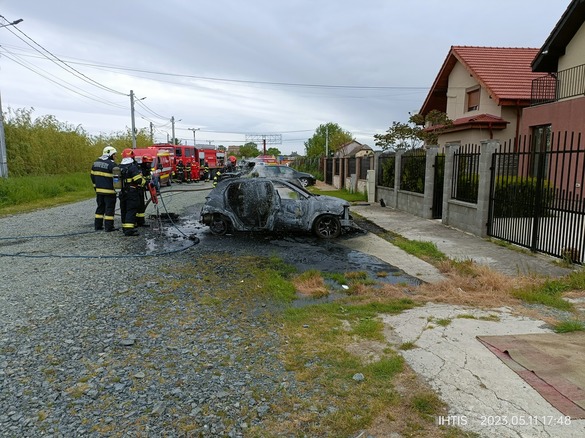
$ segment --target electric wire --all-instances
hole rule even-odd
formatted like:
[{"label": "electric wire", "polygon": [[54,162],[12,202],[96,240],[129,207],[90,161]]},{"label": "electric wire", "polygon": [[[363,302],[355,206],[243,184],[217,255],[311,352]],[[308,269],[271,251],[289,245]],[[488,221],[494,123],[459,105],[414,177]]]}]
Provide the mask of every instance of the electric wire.
[{"label": "electric wire", "polygon": [[[51,82],[76,94],[91,100],[125,110],[125,106],[111,102],[85,91],[78,87],[42,69],[37,70],[37,67],[21,59],[17,59],[18,55],[12,53],[3,47],[0,47],[3,51],[5,57],[20,65],[26,69],[42,77]],[[82,91],[76,91],[75,88]],[[52,76],[54,79],[48,76]]]},{"label": "electric wire", "polygon": [[[59,67],[87,83],[106,91],[108,91],[119,95],[128,96],[128,94],[116,90],[100,83],[87,76],[71,66],[66,62],[51,52],[17,27],[14,27],[16,31],[24,36],[26,40],[20,36],[12,29],[8,26],[7,30],[34,50]],[[4,16],[0,15],[1,18],[8,21]],[[33,46],[30,42],[34,44]]]}]

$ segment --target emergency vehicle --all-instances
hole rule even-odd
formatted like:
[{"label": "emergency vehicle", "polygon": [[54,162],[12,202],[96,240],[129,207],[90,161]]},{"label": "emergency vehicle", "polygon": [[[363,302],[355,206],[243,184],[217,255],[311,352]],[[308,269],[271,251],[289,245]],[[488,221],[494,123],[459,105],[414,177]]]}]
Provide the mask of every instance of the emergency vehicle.
[{"label": "emergency vehicle", "polygon": [[185,166],[191,162],[191,179],[194,181],[200,181],[204,176],[203,170],[206,162],[210,173],[209,179],[213,179],[217,171],[224,168],[225,152],[210,148],[202,148],[189,145],[175,145],[168,143],[159,143],[151,145],[151,147],[160,149],[173,151],[173,158],[172,162],[173,172],[176,176],[176,165],[180,159]]},{"label": "emergency vehicle", "polygon": [[133,150],[135,159],[140,164],[143,156],[148,156],[152,158],[152,169],[151,173],[154,181],[158,181],[157,185],[161,186],[165,185],[170,187],[171,183],[172,166],[173,160],[173,155],[167,150],[154,147],[149,147],[145,148],[138,148]]},{"label": "emergency vehicle", "polygon": [[197,157],[197,150],[194,146],[184,145],[174,145],[175,153],[175,173],[176,171],[176,165],[180,159],[183,163],[186,169],[188,163],[191,167],[190,181],[199,181],[200,177],[200,165],[199,161]]}]

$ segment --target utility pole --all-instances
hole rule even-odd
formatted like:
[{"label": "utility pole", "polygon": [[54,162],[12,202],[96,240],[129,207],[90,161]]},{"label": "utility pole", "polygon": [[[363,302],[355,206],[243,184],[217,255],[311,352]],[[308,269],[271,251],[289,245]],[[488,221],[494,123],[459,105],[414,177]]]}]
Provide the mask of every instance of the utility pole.
[{"label": "utility pole", "polygon": [[0,176],[4,178],[8,178],[8,170],[6,150],[4,123],[2,108],[1,101],[0,97]]},{"label": "utility pole", "polygon": [[328,158],[329,156],[329,138],[328,129],[328,125],[326,125],[326,132],[325,153],[325,157]]},{"label": "utility pole", "polygon": [[154,127],[153,122],[150,122],[150,139],[151,143],[154,143]]},{"label": "utility pole", "polygon": [[176,145],[175,128],[175,120],[174,116],[171,117],[172,131],[172,139],[173,145]]},{"label": "utility pole", "polygon": [[136,133],[135,124],[134,103],[134,95],[133,90],[130,90],[131,110],[131,120],[132,140],[132,149],[136,149]]},{"label": "utility pole", "polygon": [[187,128],[193,132],[194,146],[195,148],[197,144],[196,143],[196,131],[200,130],[200,128]]},{"label": "utility pole", "polygon": [[[4,124],[3,112],[0,98],[0,177],[4,178],[8,178],[8,169],[7,158],[5,137]],[[3,27],[14,26],[18,24],[23,21],[23,19],[19,19],[14,21],[0,26],[1,29]]]}]

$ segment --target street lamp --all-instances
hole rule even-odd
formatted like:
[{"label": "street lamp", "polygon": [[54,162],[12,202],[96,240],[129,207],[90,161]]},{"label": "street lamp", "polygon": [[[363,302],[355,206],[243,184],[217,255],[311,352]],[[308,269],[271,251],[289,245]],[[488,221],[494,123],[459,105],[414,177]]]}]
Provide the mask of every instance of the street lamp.
[{"label": "street lamp", "polygon": [[14,21],[13,22],[1,25],[0,24],[0,28],[5,27],[16,25],[23,21],[23,19],[18,19]]},{"label": "street lamp", "polygon": [[193,132],[194,143],[194,147],[196,147],[196,131],[200,130],[200,128],[187,128]]},{"label": "street lamp", "polygon": [[[8,176],[8,170],[6,149],[5,136],[3,114],[0,100],[0,177],[7,178]],[[16,25],[23,21],[23,19],[19,19],[12,22],[6,24],[0,25],[0,28]],[[5,18],[0,15],[0,17]]]}]

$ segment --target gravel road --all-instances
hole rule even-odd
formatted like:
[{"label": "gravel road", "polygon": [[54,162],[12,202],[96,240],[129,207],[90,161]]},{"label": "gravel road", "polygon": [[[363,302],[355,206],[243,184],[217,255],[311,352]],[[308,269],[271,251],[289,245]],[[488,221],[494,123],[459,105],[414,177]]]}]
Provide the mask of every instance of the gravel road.
[{"label": "gravel road", "polygon": [[[124,237],[120,231],[109,233],[93,231],[93,200],[0,219],[0,373],[0,436],[19,437],[144,436],[243,436],[254,427],[260,430],[267,416],[279,415],[272,411],[282,393],[300,397],[316,388],[302,387],[277,359],[279,344],[276,324],[262,302],[233,302],[217,307],[206,302],[214,292],[212,285],[195,296],[174,289],[171,299],[162,299],[162,292],[174,281],[173,266],[188,266],[189,259],[205,257],[223,248],[227,238],[210,237],[197,222],[197,213],[207,191],[164,193],[164,212],[179,213],[183,219],[177,230],[166,223],[162,234],[153,228],[143,229],[141,237]],[[338,269],[366,260],[334,244],[315,246],[311,240],[293,237],[276,241],[260,237],[250,246],[249,239],[231,239],[230,251],[262,254],[283,253],[296,265],[317,266],[316,260],[330,259]],[[218,274],[229,276],[227,267],[218,267]],[[299,246],[313,251],[298,251]]]}]

